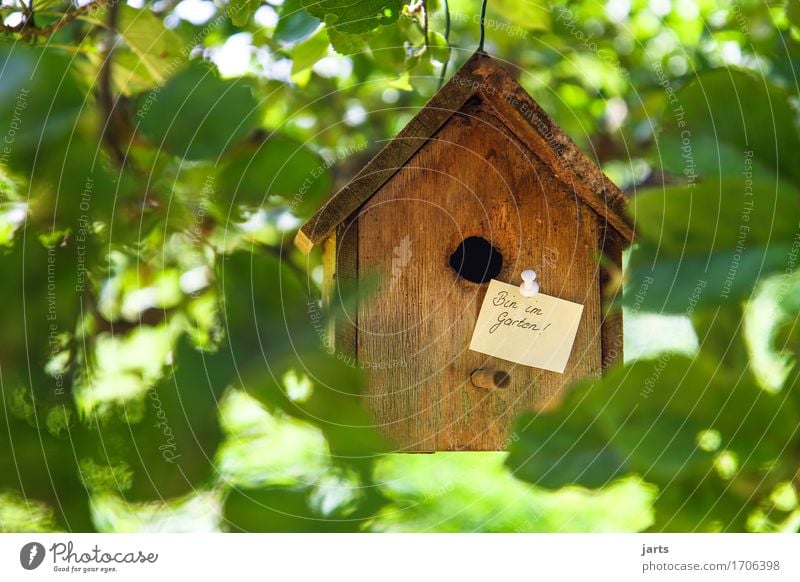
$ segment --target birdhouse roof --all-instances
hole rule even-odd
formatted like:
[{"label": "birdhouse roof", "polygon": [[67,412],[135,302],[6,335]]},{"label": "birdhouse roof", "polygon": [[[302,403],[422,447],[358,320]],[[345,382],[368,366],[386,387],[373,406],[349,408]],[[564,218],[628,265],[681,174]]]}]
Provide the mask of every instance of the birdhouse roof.
[{"label": "birdhouse roof", "polygon": [[629,243],[633,238],[634,230],[625,211],[626,197],[576,145],[496,60],[483,53],[475,53],[411,121],[361,171],[300,228],[294,243],[306,253],[327,238],[339,224],[352,214],[373,195],[424,146],[437,131],[473,97],[477,96],[492,106],[511,131],[550,167],[555,176],[571,188],[581,200],[596,212]]}]

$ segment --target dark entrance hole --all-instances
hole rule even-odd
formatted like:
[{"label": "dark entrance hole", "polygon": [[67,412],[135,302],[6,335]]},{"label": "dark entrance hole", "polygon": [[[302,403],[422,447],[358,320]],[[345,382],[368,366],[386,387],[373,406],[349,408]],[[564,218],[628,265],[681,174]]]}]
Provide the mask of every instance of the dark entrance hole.
[{"label": "dark entrance hole", "polygon": [[485,239],[478,236],[472,236],[463,240],[452,254],[449,263],[452,269],[460,276],[474,283],[484,283],[496,277],[501,272],[503,261],[502,254]]}]

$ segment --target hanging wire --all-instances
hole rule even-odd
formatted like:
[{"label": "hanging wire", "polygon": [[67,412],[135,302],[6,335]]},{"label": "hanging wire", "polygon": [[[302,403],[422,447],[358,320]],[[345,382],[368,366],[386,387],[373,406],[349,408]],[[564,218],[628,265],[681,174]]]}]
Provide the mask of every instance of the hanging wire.
[{"label": "hanging wire", "polygon": [[448,51],[447,55],[447,59],[444,63],[441,71],[437,90],[443,86],[447,71],[452,49],[450,42],[451,18],[448,0],[444,0],[445,20],[445,39]]},{"label": "hanging wire", "polygon": [[485,33],[485,19],[487,4],[487,0],[483,0],[482,3],[480,23],[480,36],[479,43],[477,51],[479,53],[485,53],[484,49]]}]

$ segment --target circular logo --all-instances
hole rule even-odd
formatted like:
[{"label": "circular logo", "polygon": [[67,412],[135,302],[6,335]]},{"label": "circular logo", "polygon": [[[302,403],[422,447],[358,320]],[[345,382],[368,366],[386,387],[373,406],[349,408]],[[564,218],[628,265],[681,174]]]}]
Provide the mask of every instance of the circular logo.
[{"label": "circular logo", "polygon": [[41,565],[45,557],[45,549],[43,545],[37,542],[30,542],[23,546],[20,552],[20,562],[23,568],[27,570],[32,570]]}]

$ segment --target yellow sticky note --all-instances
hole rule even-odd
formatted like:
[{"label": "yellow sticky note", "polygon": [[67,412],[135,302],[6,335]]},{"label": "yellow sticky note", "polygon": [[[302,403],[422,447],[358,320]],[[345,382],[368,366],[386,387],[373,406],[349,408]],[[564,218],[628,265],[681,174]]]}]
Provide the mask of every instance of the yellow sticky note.
[{"label": "yellow sticky note", "polygon": [[531,297],[523,297],[518,287],[492,279],[489,286],[477,320],[469,348],[475,351],[524,365],[562,373],[565,369],[573,346],[583,310],[583,305],[539,293]]}]

